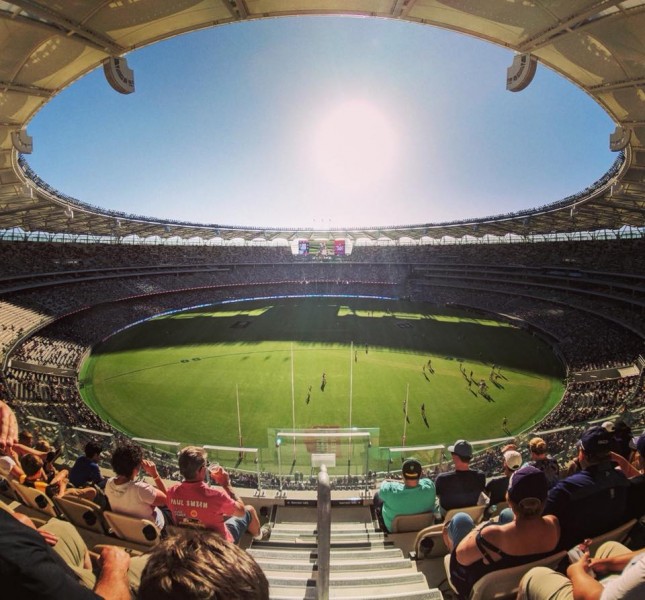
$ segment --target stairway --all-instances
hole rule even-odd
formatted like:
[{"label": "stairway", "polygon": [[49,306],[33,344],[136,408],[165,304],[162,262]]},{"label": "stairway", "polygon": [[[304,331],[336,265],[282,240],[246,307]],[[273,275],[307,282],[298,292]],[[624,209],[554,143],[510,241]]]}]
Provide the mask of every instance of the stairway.
[{"label": "stairway", "polygon": [[[382,600],[389,599],[439,600],[443,597],[438,590],[430,590],[423,574],[417,571],[412,562],[404,557],[401,551],[386,540],[384,534],[376,530],[368,507],[358,506],[332,507],[330,583],[329,599],[336,600],[365,598]],[[269,581],[271,600],[295,599],[312,600],[317,599],[317,548],[316,523],[317,515],[315,507],[286,506],[277,508],[270,540],[263,542],[254,541],[248,551],[261,566]]]}]

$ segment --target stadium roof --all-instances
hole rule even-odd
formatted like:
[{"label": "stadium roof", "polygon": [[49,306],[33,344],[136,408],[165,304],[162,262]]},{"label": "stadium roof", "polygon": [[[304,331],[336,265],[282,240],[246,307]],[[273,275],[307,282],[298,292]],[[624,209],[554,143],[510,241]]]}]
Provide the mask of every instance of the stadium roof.
[{"label": "stadium roof", "polygon": [[[145,0],[121,3],[112,0],[0,1],[0,228],[58,233],[129,236],[191,237],[256,240],[345,237],[349,239],[411,239],[515,234],[520,235],[602,230],[645,226],[645,0],[587,0],[502,2],[498,0]],[[30,140],[25,129],[36,112],[57,93],[110,58],[124,57],[128,52],[164,39],[201,28],[259,18],[315,14],[340,14],[382,17],[433,25],[476,36],[537,59],[582,88],[606,110],[618,127],[613,139],[614,149],[623,149],[610,173],[574,196],[549,205],[515,213],[448,223],[432,223],[378,228],[321,230],[239,227],[216,224],[196,224],[129,215],[94,207],[50,188],[29,169],[19,153],[29,153]],[[115,85],[128,87],[128,67],[113,63],[112,78]],[[518,76],[528,71],[519,67]]]}]

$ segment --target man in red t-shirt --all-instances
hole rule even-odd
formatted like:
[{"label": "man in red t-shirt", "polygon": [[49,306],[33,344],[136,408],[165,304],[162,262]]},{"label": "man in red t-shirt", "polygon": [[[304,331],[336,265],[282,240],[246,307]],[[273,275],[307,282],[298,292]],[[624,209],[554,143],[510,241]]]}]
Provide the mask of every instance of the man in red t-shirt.
[{"label": "man in red t-shirt", "polygon": [[258,516],[253,506],[244,504],[235,494],[230,486],[230,478],[227,472],[217,465],[210,470],[210,477],[219,487],[210,486],[204,481],[207,470],[205,449],[189,445],[181,451],[179,457],[179,468],[184,481],[171,487],[167,491],[168,503],[176,523],[198,523],[216,532],[229,541],[238,543],[243,534],[247,531],[257,539],[268,539],[271,530],[269,524],[261,527]]}]

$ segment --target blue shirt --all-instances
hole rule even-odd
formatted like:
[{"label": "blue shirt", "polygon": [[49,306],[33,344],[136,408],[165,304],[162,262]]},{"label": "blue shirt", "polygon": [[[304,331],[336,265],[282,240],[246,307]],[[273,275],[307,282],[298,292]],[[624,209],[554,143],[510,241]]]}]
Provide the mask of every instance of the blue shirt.
[{"label": "blue shirt", "polygon": [[76,487],[82,487],[90,483],[98,483],[103,479],[98,464],[91,459],[81,455],[76,461],[69,473],[69,481]]}]

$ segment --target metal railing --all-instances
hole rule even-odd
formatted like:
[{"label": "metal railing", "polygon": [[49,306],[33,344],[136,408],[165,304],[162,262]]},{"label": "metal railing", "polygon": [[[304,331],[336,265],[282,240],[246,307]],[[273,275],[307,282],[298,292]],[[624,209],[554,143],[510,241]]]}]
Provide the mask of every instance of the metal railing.
[{"label": "metal railing", "polygon": [[317,600],[328,600],[329,596],[330,562],[331,528],[331,491],[328,473],[325,466],[321,465],[318,477],[317,504],[317,528],[318,546],[317,550],[318,560]]}]

